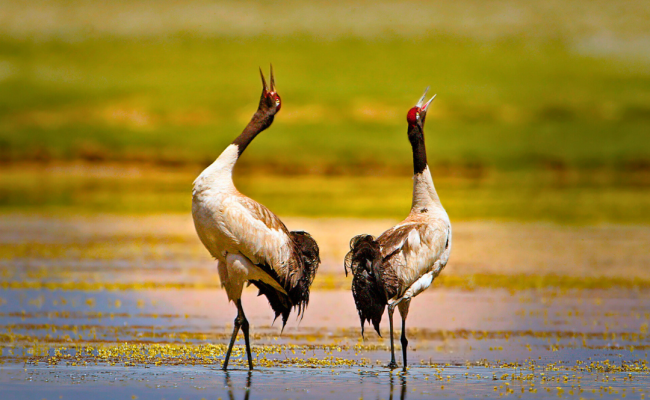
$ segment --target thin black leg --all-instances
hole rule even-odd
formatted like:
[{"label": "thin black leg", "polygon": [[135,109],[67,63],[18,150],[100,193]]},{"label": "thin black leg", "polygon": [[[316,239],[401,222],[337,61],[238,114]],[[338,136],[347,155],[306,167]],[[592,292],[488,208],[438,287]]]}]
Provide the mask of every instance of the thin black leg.
[{"label": "thin black leg", "polygon": [[391,361],[388,366],[390,369],[394,369],[398,367],[398,366],[395,360],[394,344],[393,329],[393,319],[394,307],[389,306],[388,309],[389,319],[390,329],[390,333],[391,355]]},{"label": "thin black leg", "polygon": [[402,320],[402,328],[401,339],[403,358],[403,371],[406,371],[407,367],[407,351],[408,341],[406,337],[406,330],[405,323],[406,319],[403,315]]},{"label": "thin black leg", "polygon": [[238,310],[238,314],[234,322],[234,327],[230,342],[225,358],[222,368],[224,371],[227,370],[228,363],[230,358],[233,347],[236,340],[237,335],[239,331],[241,323],[240,320],[239,312]]},{"label": "thin black leg", "polygon": [[246,318],[241,304],[241,300],[237,301],[238,314],[241,319],[241,326],[244,336],[247,355],[249,367],[249,371],[253,369],[253,365],[252,358],[250,343],[249,334],[249,323]]}]

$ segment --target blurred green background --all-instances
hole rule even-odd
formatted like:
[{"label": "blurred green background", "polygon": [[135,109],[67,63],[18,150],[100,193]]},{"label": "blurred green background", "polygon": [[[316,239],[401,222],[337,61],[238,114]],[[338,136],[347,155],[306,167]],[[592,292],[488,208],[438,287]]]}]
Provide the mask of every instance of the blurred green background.
[{"label": "blurred green background", "polygon": [[259,136],[247,150],[235,174],[240,189],[282,215],[388,217],[404,217],[410,205],[411,149],[406,137],[405,114],[429,84],[438,95],[427,117],[426,137],[429,160],[440,195],[453,220],[545,220],[569,223],[650,223],[650,3],[646,1],[473,1],[440,2],[366,1],[316,2],[96,1],[53,0],[49,1],[0,1],[0,211],[58,213],[136,213],[189,212],[192,179],[238,135],[255,110],[261,87],[257,68],[273,63],[283,106],[271,129]]}]

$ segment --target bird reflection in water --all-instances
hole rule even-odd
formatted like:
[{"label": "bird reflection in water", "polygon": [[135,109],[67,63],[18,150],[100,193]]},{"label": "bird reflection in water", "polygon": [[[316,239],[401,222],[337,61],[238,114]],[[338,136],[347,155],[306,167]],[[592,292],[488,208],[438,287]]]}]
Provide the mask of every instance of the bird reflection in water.
[{"label": "bird reflection in water", "polygon": [[[229,399],[231,400],[235,400],[232,383],[230,377],[230,373],[227,371],[225,371],[225,385],[228,389]],[[248,371],[245,390],[244,400],[248,400],[250,395],[250,394],[252,371]]]},{"label": "bird reflection in water", "polygon": [[[406,375],[404,374],[400,374],[401,391],[400,396],[400,400],[404,400],[406,397],[406,390],[407,386]],[[394,374],[390,373],[390,391],[389,400],[393,400],[394,390]]]}]

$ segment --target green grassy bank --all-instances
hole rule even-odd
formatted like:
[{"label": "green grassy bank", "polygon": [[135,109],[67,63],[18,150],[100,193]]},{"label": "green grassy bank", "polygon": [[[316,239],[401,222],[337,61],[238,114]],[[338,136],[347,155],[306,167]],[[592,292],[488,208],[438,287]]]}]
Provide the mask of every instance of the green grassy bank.
[{"label": "green grassy bank", "polygon": [[207,38],[177,34],[166,37],[140,39],[93,37],[74,42],[52,38],[43,41],[0,36],[0,159],[6,162],[60,160],[115,161],[173,163],[206,163],[239,133],[255,109],[260,90],[257,66],[274,62],[283,107],[272,128],[257,139],[246,155],[245,162],[276,170],[298,170],[302,172],[353,171],[360,167],[385,169],[410,165],[409,146],[406,139],[405,114],[428,84],[438,96],[427,119],[427,142],[431,164],[454,165],[472,164],[503,169],[537,168],[549,165],[576,168],[603,167],[617,169],[650,168],[650,142],[647,135],[650,124],[650,70],[647,63],[637,60],[579,54],[561,40],[532,43],[515,38],[486,42],[476,39],[435,35],[411,40],[395,37],[382,40],[334,39],[327,41],[307,36],[299,37]]}]

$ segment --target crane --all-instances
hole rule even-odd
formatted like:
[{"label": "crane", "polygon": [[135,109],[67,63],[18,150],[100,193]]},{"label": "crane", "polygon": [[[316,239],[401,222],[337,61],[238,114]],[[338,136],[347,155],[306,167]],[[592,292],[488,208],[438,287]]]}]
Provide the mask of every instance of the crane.
[{"label": "crane", "polygon": [[283,222],[266,207],[239,192],[232,180],[233,169],[244,151],[255,137],[270,126],[281,107],[281,99],[276,91],[273,70],[271,65],[269,86],[260,68],[263,89],[258,108],[241,134],[222,152],[220,156],[197,177],[193,184],[192,201],[192,215],[197,233],[204,246],[217,261],[219,277],[229,300],[235,303],[237,310],[233,331],[222,369],[226,370],[240,327],[244,335],[249,369],[253,369],[249,335],[249,324],[243,309],[241,299],[244,283],[253,284],[259,289],[259,295],[266,296],[275,314],[275,319],[282,315],[283,330],[292,309],[297,309],[298,316],[302,315],[309,301],[309,291],[320,262],[318,243],[305,231],[289,231]]},{"label": "crane", "polygon": [[424,134],[424,125],[427,111],[435,95],[425,103],[428,87],[417,104],[407,112],[408,136],[412,148],[413,162],[413,192],[412,203],[409,215],[400,223],[384,232],[377,238],[367,234],[358,235],[352,238],[349,251],[345,257],[344,268],[347,276],[349,270],[353,274],[352,291],[361,322],[362,336],[365,322],[371,322],[380,336],[380,323],[385,309],[388,308],[390,329],[391,361],[388,367],[392,369],[396,368],[393,333],[393,314],[396,306],[402,318],[402,329],[401,338],[404,372],[407,367],[407,355],[406,320],[412,298],[428,288],[448,262],[451,249],[452,235],[450,220],[437,194],[427,162]]}]

